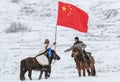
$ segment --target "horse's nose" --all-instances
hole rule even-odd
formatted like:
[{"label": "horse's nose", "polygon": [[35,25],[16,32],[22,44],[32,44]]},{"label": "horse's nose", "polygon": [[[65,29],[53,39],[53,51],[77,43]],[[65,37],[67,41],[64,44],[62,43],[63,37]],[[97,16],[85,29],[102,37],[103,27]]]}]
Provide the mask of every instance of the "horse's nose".
[{"label": "horse's nose", "polygon": [[57,59],[60,60],[60,57]]},{"label": "horse's nose", "polygon": [[56,53],[56,59],[59,60],[60,60],[60,55],[59,57]]},{"label": "horse's nose", "polygon": [[56,58],[59,60],[60,60],[60,57]]}]

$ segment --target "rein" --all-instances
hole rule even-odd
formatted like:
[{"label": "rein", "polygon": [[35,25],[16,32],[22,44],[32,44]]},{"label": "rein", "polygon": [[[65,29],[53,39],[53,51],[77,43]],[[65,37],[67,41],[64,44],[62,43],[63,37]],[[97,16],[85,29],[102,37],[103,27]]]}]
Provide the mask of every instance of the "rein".
[{"label": "rein", "polygon": [[55,55],[54,53],[53,55],[53,57],[54,61],[50,64],[52,65],[56,62]]},{"label": "rein", "polygon": [[52,67],[55,63],[56,61],[56,59],[51,63]]},{"label": "rein", "polygon": [[78,50],[78,54],[76,58],[80,61],[84,61],[83,56],[83,55],[79,49]]},{"label": "rein", "polygon": [[51,66],[56,62],[55,55],[56,54],[52,54],[53,56],[52,60],[55,60],[52,62],[51,60]]}]

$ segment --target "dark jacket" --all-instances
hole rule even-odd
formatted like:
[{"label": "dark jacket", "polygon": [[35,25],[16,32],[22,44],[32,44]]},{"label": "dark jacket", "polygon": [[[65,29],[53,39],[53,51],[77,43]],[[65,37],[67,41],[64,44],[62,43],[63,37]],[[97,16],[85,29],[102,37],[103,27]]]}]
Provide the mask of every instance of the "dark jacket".
[{"label": "dark jacket", "polygon": [[86,48],[86,44],[85,44],[81,41],[77,41],[79,42],[74,43],[71,47],[64,51],[69,51],[76,47],[79,49],[85,49]]}]

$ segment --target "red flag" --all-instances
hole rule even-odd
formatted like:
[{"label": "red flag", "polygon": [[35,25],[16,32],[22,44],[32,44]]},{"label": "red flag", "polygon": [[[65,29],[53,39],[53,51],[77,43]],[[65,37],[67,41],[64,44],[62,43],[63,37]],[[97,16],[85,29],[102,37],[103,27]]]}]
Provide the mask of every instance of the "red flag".
[{"label": "red flag", "polygon": [[57,25],[65,26],[69,28],[72,28],[81,32],[87,32],[88,30],[88,25],[87,27],[88,21],[88,17],[87,13],[82,10],[71,4],[60,2],[59,1],[58,14]]}]

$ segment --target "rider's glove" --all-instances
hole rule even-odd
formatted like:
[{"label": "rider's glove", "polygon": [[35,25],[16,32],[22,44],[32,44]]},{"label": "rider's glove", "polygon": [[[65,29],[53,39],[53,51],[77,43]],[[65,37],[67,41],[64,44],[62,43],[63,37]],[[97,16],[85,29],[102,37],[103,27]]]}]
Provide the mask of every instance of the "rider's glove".
[{"label": "rider's glove", "polygon": [[65,52],[69,51],[67,50],[63,51]]},{"label": "rider's glove", "polygon": [[53,45],[56,45],[56,42],[54,42]]}]

